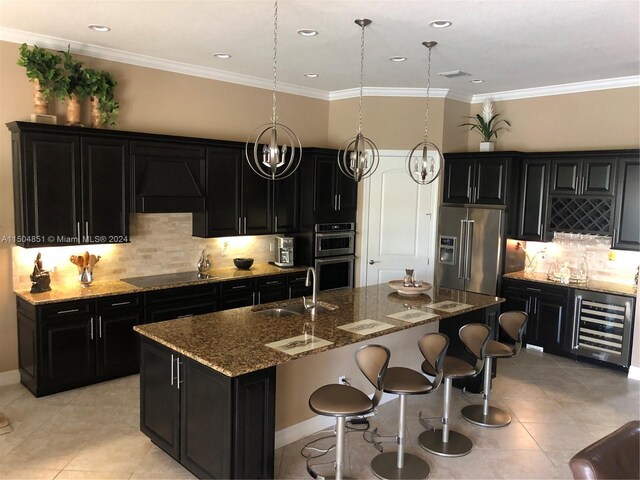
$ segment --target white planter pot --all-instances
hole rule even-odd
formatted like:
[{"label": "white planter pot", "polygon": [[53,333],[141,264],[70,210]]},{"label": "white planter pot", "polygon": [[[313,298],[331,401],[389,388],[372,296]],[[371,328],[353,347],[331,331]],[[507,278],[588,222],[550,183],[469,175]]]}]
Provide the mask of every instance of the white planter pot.
[{"label": "white planter pot", "polygon": [[479,149],[480,152],[490,152],[495,150],[495,143],[493,142],[480,142]]}]

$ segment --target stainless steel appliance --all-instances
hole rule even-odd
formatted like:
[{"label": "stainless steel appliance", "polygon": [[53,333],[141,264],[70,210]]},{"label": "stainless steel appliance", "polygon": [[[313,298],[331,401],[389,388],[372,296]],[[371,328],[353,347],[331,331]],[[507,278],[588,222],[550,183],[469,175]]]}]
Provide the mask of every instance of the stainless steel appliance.
[{"label": "stainless steel appliance", "polygon": [[441,206],[439,211],[438,234],[438,261],[436,267],[436,284],[441,287],[451,288],[489,295],[496,295],[501,262],[504,222],[504,211],[499,209]]},{"label": "stainless steel appliance", "polygon": [[574,321],[572,339],[572,352],[578,355],[612,363],[625,367],[630,367],[631,340],[635,302],[635,298],[581,290],[575,290]]},{"label": "stainless steel appliance", "polygon": [[314,264],[318,279],[319,291],[345,288],[353,288],[355,256],[355,223],[348,222],[346,223],[316,224],[314,230]]},{"label": "stainless steel appliance", "polygon": [[274,244],[275,258],[274,265],[281,267],[290,267],[294,265],[294,239],[290,237],[275,237]]}]

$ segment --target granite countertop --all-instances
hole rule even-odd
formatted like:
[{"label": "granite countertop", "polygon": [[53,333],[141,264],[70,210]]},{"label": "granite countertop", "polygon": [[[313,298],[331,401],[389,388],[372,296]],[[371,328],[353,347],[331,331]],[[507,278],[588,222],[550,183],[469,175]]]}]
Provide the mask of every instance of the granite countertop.
[{"label": "granite countertop", "polygon": [[[275,318],[264,315],[259,311],[300,303],[300,299],[223,311],[187,318],[141,325],[133,328],[139,333],[229,377],[234,377],[287,362],[294,359],[341,347],[398,331],[502,303],[505,299],[438,287],[417,297],[401,297],[385,284],[346,290],[322,292],[318,295],[319,304],[336,309],[316,314],[313,322],[311,313]],[[293,355],[267,346],[268,343],[293,339],[305,333],[332,343]],[[338,327],[368,319],[368,324],[385,323],[384,330],[362,335],[344,330]],[[463,305],[449,311],[429,309],[429,305],[441,302],[456,302]],[[388,317],[389,314],[409,315],[419,316],[408,321]]]},{"label": "granite countertop", "polygon": [[298,266],[283,268],[266,263],[253,264],[249,270],[244,270],[233,267],[213,268],[208,271],[210,278],[202,279],[151,287],[137,287],[121,280],[96,280],[90,286],[85,288],[78,282],[71,285],[53,285],[51,291],[40,293],[30,293],[29,289],[19,290],[14,291],[15,294],[33,305],[38,305],[68,301],[79,300],[131,293],[136,293],[187,286],[222,282],[247,278],[301,272],[309,268],[305,266]]},{"label": "granite countertop", "polygon": [[600,292],[608,294],[613,294],[631,296],[636,296],[637,292],[635,286],[603,281],[593,280],[589,280],[586,285],[568,284],[564,284],[548,279],[546,274],[542,273],[527,273],[520,271],[502,275],[505,278],[542,283],[570,288]]}]

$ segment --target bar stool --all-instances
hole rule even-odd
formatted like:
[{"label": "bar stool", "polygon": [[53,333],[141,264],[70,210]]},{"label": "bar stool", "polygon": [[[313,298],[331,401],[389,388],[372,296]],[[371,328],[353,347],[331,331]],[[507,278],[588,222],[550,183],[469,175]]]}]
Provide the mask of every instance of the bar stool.
[{"label": "bar stool", "polygon": [[[335,473],[335,480],[343,479],[343,469],[345,430],[346,418],[369,413],[377,406],[382,395],[381,387],[390,357],[390,352],[386,347],[375,345],[367,345],[356,351],[356,362],[363,373],[376,387],[376,393],[372,399],[359,390],[348,385],[338,384],[324,385],[313,392],[309,399],[309,406],[312,411],[320,415],[336,417],[336,450]],[[320,475],[314,470],[307,458],[307,471],[315,479],[331,478]]]},{"label": "bar stool", "polygon": [[483,405],[469,405],[460,410],[464,419],[476,425],[487,427],[500,427],[508,425],[511,421],[511,415],[504,410],[489,405],[491,389],[491,374],[493,358],[508,358],[516,356],[521,349],[524,330],[528,320],[527,313],[520,311],[511,311],[500,314],[499,319],[499,325],[513,343],[509,344],[489,340],[486,350],[486,363],[484,369],[484,383],[482,395]]},{"label": "bar stool", "polygon": [[[486,348],[490,334],[490,328],[487,324],[465,324],[459,331],[459,336],[468,351],[477,358],[474,366],[459,358],[450,356],[446,356],[444,360],[444,400],[442,421],[443,429],[435,429],[425,423],[420,415],[422,425],[430,429],[419,435],[419,443],[422,448],[436,455],[451,457],[463,456],[471,452],[473,445],[471,439],[460,433],[449,429],[449,414],[452,383],[453,379],[471,378],[479,374],[483,367]],[[424,362],[421,370],[430,375],[438,374],[428,362]]]},{"label": "bar stool", "polygon": [[[371,467],[374,473],[378,478],[386,480],[397,479],[422,479],[427,478],[430,472],[429,465],[422,459],[416,456],[405,452],[405,421],[406,395],[414,395],[427,394],[435,390],[441,383],[444,360],[449,342],[447,335],[436,333],[431,333],[423,336],[418,343],[419,348],[424,357],[426,362],[433,366],[435,377],[433,383],[421,373],[415,370],[404,367],[391,367],[387,369],[384,377],[383,392],[397,394],[400,400],[398,427],[398,432],[395,441],[398,446],[397,452],[388,452],[377,455],[371,462]],[[378,436],[376,432],[372,432],[374,436]],[[372,442],[377,446],[376,442]]]}]

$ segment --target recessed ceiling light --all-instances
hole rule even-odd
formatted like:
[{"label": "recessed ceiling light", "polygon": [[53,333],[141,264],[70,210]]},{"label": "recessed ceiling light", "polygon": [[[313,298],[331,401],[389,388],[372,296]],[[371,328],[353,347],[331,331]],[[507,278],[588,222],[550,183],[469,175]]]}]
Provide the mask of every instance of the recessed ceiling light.
[{"label": "recessed ceiling light", "polygon": [[89,24],[87,27],[92,30],[98,32],[107,32],[111,30],[111,28],[107,26],[103,25],[95,24]]},{"label": "recessed ceiling light", "polygon": [[389,57],[389,60],[393,62],[403,62],[407,60],[407,57],[401,56],[391,56],[393,57]]},{"label": "recessed ceiling light", "polygon": [[314,36],[318,35],[318,31],[311,29],[301,29],[297,30],[297,33],[302,36]]},{"label": "recessed ceiling light", "polygon": [[215,53],[214,56],[215,57],[219,59],[227,59],[231,58],[231,55],[226,53]]},{"label": "recessed ceiling light", "polygon": [[438,21],[433,21],[428,24],[433,28],[447,28],[451,26],[453,22],[446,20],[436,20]]},{"label": "recessed ceiling light", "polygon": [[304,76],[310,78],[316,78],[320,75],[316,73],[305,73]]},{"label": "recessed ceiling light", "polygon": [[469,81],[472,83],[477,84],[484,83],[484,80],[480,79],[474,79]]}]

